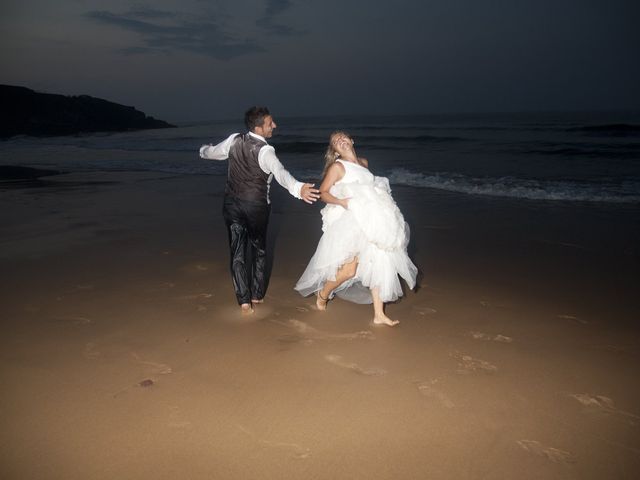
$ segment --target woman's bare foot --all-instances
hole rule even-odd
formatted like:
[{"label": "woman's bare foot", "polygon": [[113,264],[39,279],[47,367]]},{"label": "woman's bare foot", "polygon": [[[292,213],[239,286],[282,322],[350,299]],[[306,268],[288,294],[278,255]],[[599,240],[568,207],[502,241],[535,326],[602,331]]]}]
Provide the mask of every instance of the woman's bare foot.
[{"label": "woman's bare foot", "polygon": [[393,320],[383,314],[379,315],[374,316],[373,323],[377,325],[381,325],[394,326],[399,324],[400,322],[397,320]]},{"label": "woman's bare foot", "polygon": [[317,292],[316,301],[316,305],[319,311],[325,311],[327,307],[328,297],[327,298],[323,297],[320,290]]},{"label": "woman's bare foot", "polygon": [[249,303],[245,303],[240,305],[242,315],[249,315],[253,313],[254,311],[251,304]]},{"label": "woman's bare foot", "polygon": [[251,302],[253,304],[255,304],[264,303],[264,299],[252,299]]}]

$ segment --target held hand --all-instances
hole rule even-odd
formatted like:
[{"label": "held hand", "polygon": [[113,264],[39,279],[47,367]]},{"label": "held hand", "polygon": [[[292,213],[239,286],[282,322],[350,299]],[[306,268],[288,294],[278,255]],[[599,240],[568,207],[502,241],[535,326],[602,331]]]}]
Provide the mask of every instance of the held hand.
[{"label": "held hand", "polygon": [[318,189],[313,188],[314,184],[305,183],[302,187],[300,193],[301,199],[307,203],[311,204],[318,200],[320,193]]},{"label": "held hand", "polygon": [[345,210],[348,210],[349,200],[352,198],[350,197],[348,198],[341,199],[340,204]]}]

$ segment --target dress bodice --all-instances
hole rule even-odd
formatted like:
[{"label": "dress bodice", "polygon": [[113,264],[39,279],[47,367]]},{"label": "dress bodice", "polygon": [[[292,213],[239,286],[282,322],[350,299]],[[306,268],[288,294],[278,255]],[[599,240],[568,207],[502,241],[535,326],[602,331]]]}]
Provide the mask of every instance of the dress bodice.
[{"label": "dress bodice", "polygon": [[335,160],[340,162],[345,169],[345,175],[334,185],[338,185],[346,183],[372,184],[374,180],[374,175],[365,167],[359,164],[358,164],[340,159]]}]

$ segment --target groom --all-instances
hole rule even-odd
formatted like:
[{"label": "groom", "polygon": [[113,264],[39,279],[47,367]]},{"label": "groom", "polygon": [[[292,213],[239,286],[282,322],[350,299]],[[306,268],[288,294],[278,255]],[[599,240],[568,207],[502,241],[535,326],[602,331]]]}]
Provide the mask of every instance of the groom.
[{"label": "groom", "polygon": [[[245,114],[245,122],[248,132],[244,134],[234,133],[217,145],[203,145],[200,149],[200,157],[205,159],[220,160],[229,159],[228,173],[223,204],[223,215],[228,232],[231,260],[231,273],[237,299],[243,314],[253,313],[252,303],[263,303],[266,284],[266,235],[270,211],[270,201],[269,196],[270,184],[273,177],[293,196],[310,204],[319,199],[319,190],[315,189],[313,184],[298,182],[283,166],[275,154],[274,148],[265,141],[272,136],[276,123],[266,107],[252,107]],[[252,264],[247,266],[246,256],[249,246],[251,250]]]}]

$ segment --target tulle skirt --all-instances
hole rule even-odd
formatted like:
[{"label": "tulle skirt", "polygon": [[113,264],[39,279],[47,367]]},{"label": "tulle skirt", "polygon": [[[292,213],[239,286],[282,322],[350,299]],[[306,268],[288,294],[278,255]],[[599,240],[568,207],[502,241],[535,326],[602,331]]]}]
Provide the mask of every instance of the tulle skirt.
[{"label": "tulle skirt", "polygon": [[350,198],[347,210],[337,205],[330,204],[322,209],[323,234],[314,254],[295,287],[304,297],[320,290],[326,281],[336,279],[336,274],[340,267],[357,258],[357,267],[355,276],[337,288],[332,294],[357,303],[372,303],[371,289],[377,286],[382,302],[396,301],[403,293],[399,277],[403,278],[411,290],[415,287],[417,269],[408,256],[406,250],[409,240],[409,228],[391,196],[387,180],[377,176],[374,184],[365,185],[354,183],[333,186],[332,193],[339,198]]}]

